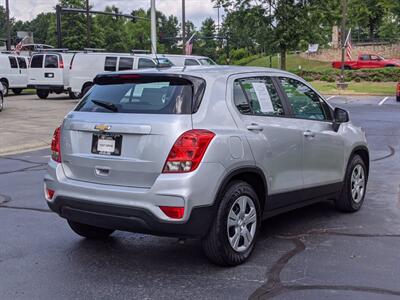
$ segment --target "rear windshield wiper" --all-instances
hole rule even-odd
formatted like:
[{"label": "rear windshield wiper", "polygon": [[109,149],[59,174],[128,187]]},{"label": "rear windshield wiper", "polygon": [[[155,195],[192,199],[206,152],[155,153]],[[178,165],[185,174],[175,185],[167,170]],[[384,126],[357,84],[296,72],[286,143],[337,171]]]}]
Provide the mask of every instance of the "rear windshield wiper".
[{"label": "rear windshield wiper", "polygon": [[118,107],[114,104],[109,102],[98,100],[92,100],[90,101],[97,105],[113,112],[118,112]]}]

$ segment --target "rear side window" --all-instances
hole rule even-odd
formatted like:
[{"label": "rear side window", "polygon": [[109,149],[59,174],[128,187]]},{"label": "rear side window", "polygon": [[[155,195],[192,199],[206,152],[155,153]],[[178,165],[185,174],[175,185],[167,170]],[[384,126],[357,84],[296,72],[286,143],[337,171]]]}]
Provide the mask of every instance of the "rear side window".
[{"label": "rear side window", "polygon": [[269,77],[255,77],[251,78],[238,79],[234,83],[234,102],[239,111],[243,114],[261,115],[270,116],[280,116],[284,115],[283,105],[271,78]]},{"label": "rear side window", "polygon": [[31,68],[42,68],[43,66],[43,55],[35,55],[32,57],[31,64]]},{"label": "rear side window", "polygon": [[134,60],[133,58],[125,57],[120,57],[119,64],[119,69],[120,71],[127,70],[132,70],[133,68],[133,64]]},{"label": "rear side window", "polygon": [[153,60],[142,58],[139,59],[138,67],[139,69],[146,68],[154,68],[156,67],[156,63]]},{"label": "rear side window", "polygon": [[46,55],[45,60],[45,68],[58,68],[58,56],[56,55]]},{"label": "rear side window", "polygon": [[200,65],[200,63],[193,59],[185,59],[185,66],[189,66]]},{"label": "rear side window", "polygon": [[106,71],[110,71],[112,72],[117,70],[117,57],[106,57],[105,61],[105,65],[104,70]]},{"label": "rear side window", "polygon": [[212,60],[208,58],[202,58],[204,59],[199,59],[201,64],[204,65],[216,65],[216,63]]},{"label": "rear side window", "polygon": [[9,59],[11,68],[18,68],[18,66],[17,61],[15,57],[9,56]]},{"label": "rear side window", "polygon": [[20,57],[19,57],[16,59],[18,60],[19,68],[24,69],[28,68],[27,67],[26,60],[24,58]]},{"label": "rear side window", "polygon": [[116,83],[108,84],[109,83],[95,85],[76,108],[77,111],[111,113],[115,112],[122,113],[164,114],[192,114],[194,99],[198,94],[202,96],[202,92],[199,92],[199,86],[204,89],[205,85],[204,80],[196,79],[201,82],[195,84],[190,80],[182,78],[170,76],[145,76],[140,78],[130,79],[128,83],[120,80],[111,80]]}]

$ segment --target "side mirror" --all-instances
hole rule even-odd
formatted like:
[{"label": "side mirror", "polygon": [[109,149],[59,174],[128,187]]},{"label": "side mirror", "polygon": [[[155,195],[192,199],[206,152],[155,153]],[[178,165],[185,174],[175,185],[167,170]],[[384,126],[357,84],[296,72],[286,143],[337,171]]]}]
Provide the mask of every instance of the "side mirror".
[{"label": "side mirror", "polygon": [[341,124],[344,123],[349,122],[349,114],[346,110],[339,108],[335,108],[334,113],[334,117],[333,128],[335,132],[337,132]]}]

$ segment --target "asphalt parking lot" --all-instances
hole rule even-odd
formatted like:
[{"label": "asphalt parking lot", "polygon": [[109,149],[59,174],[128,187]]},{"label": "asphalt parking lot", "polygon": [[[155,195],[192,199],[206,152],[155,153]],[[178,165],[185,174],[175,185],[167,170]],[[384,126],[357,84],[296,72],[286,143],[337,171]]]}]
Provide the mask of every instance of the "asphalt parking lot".
[{"label": "asphalt parking lot", "polygon": [[[0,157],[0,299],[173,299],[295,299],[396,299],[400,297],[400,154],[400,104],[392,97],[359,97],[327,97],[332,104],[349,109],[352,121],[366,130],[371,152],[371,165],[370,178],[364,207],[356,214],[344,214],[336,212],[332,204],[325,202],[277,216],[264,222],[256,250],[248,262],[235,268],[222,268],[210,264],[201,251],[199,241],[189,239],[183,243],[175,239],[118,232],[106,241],[90,241],[79,238],[68,227],[65,221],[49,211],[42,195],[42,180],[49,154],[47,149],[16,155]],[[4,122],[8,108],[0,116],[0,131],[7,127]],[[66,110],[74,104],[69,99],[59,103]],[[28,107],[34,106],[36,102],[26,100]],[[54,101],[46,100],[43,105],[54,105]],[[60,122],[54,118],[47,122]],[[7,102],[11,103],[13,97],[8,97]]]}]

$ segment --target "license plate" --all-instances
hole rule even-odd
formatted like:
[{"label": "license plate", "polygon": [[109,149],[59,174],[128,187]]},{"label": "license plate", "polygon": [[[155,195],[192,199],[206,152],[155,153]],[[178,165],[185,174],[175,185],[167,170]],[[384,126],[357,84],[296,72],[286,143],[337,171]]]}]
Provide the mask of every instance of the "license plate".
[{"label": "license plate", "polygon": [[121,155],[122,137],[122,135],[114,134],[93,134],[92,147],[92,153],[96,154],[117,156]]}]

